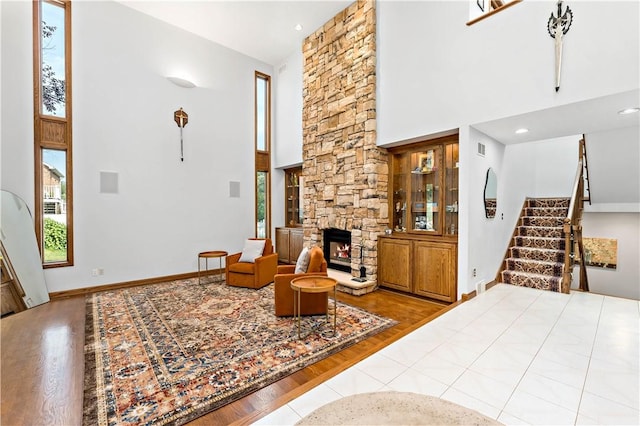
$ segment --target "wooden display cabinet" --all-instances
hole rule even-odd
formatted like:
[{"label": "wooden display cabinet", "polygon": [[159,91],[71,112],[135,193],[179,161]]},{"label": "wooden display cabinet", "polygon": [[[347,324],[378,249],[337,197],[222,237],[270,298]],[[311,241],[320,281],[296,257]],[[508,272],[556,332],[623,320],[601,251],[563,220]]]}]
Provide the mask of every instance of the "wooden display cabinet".
[{"label": "wooden display cabinet", "polygon": [[402,232],[433,235],[456,235],[458,223],[458,173],[459,149],[456,137],[447,137],[432,141],[415,144],[405,147],[390,149],[391,191],[389,197],[392,214],[392,229],[396,232]]},{"label": "wooden display cabinet", "polygon": [[381,235],[378,239],[378,279],[381,285],[387,287],[448,302],[457,300],[457,282],[456,278],[457,262],[459,152],[458,135],[454,135],[390,149],[390,178],[389,209],[391,213],[390,227],[393,231],[391,235]]},{"label": "wooden display cabinet", "polygon": [[295,167],[297,168],[285,169],[285,226],[292,227],[302,226],[303,215],[302,204],[302,190],[303,188],[302,167]]},{"label": "wooden display cabinet", "polygon": [[302,197],[303,184],[302,171],[302,167],[294,167],[296,168],[285,169],[285,227],[276,228],[276,233],[275,246],[279,262],[289,264],[295,264],[300,253],[303,247],[303,233],[302,224],[303,220]]}]

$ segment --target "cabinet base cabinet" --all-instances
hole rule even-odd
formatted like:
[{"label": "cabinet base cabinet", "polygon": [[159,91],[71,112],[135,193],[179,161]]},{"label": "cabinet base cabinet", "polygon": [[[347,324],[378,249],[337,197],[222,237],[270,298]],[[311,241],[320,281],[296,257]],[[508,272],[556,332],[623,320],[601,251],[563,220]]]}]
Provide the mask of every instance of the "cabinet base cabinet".
[{"label": "cabinet base cabinet", "polygon": [[456,277],[456,245],[445,243],[414,241],[413,243],[414,249],[414,271],[413,275],[414,289],[414,293],[420,295],[448,302],[452,302],[456,300],[457,293],[455,275]]},{"label": "cabinet base cabinet", "polygon": [[278,259],[280,263],[291,264],[295,264],[303,247],[303,228],[291,228],[283,227],[275,229],[276,235],[275,247],[278,254]]},{"label": "cabinet base cabinet", "polygon": [[409,241],[385,238],[378,240],[378,257],[379,261],[378,270],[378,279],[381,285],[403,291],[411,292],[411,274],[410,265],[411,245]]},{"label": "cabinet base cabinet", "polygon": [[422,240],[414,238],[405,238],[394,236],[379,236],[378,241],[378,274],[380,285],[387,287],[446,302],[453,302],[457,300],[457,244],[453,242],[446,242]]}]

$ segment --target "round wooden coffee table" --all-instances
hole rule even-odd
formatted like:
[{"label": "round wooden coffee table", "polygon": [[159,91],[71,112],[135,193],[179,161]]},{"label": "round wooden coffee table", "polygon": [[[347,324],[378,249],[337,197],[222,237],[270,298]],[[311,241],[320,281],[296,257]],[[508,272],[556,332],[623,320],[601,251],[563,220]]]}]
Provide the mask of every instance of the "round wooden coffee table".
[{"label": "round wooden coffee table", "polygon": [[198,283],[201,284],[201,259],[205,258],[205,273],[208,269],[208,258],[219,258],[219,265],[220,277],[222,281],[222,275],[223,273],[221,263],[222,258],[227,256],[229,254],[225,251],[221,251],[215,250],[217,251],[210,251],[200,252],[198,255]]},{"label": "round wooden coffee table", "polygon": [[[336,334],[337,305],[337,291],[336,286],[337,282],[335,279],[325,276],[306,276],[293,279],[291,282],[291,287],[294,291],[294,314],[297,320],[298,336],[299,340],[301,337],[300,333],[301,323],[301,303],[300,299],[302,293],[327,293],[327,297],[333,289],[333,307],[332,312],[334,321],[333,322],[333,327],[334,337]],[[329,306],[327,306],[327,310],[326,317],[328,322],[329,312]]]}]

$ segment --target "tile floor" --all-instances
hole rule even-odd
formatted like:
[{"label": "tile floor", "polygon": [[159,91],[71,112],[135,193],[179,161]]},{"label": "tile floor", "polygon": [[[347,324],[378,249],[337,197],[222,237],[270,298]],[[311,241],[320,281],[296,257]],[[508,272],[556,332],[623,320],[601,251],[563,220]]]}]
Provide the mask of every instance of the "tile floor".
[{"label": "tile floor", "polygon": [[290,425],[324,404],[352,394],[389,390],[421,393],[440,397],[476,410],[507,425],[531,424],[535,425],[640,424],[639,390],[640,302],[588,293],[560,294],[499,284],[415,331],[259,420],[256,425]]}]

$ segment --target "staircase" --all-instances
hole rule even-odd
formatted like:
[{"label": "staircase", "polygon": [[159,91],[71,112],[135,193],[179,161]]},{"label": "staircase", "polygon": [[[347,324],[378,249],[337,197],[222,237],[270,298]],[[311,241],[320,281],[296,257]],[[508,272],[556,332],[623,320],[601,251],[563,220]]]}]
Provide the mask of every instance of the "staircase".
[{"label": "staircase", "polygon": [[563,287],[562,283],[564,270],[566,240],[563,230],[564,221],[567,216],[570,203],[570,198],[530,198],[525,201],[518,225],[515,230],[513,238],[504,261],[503,268],[499,275],[503,283],[558,292],[568,292],[569,282]]}]

